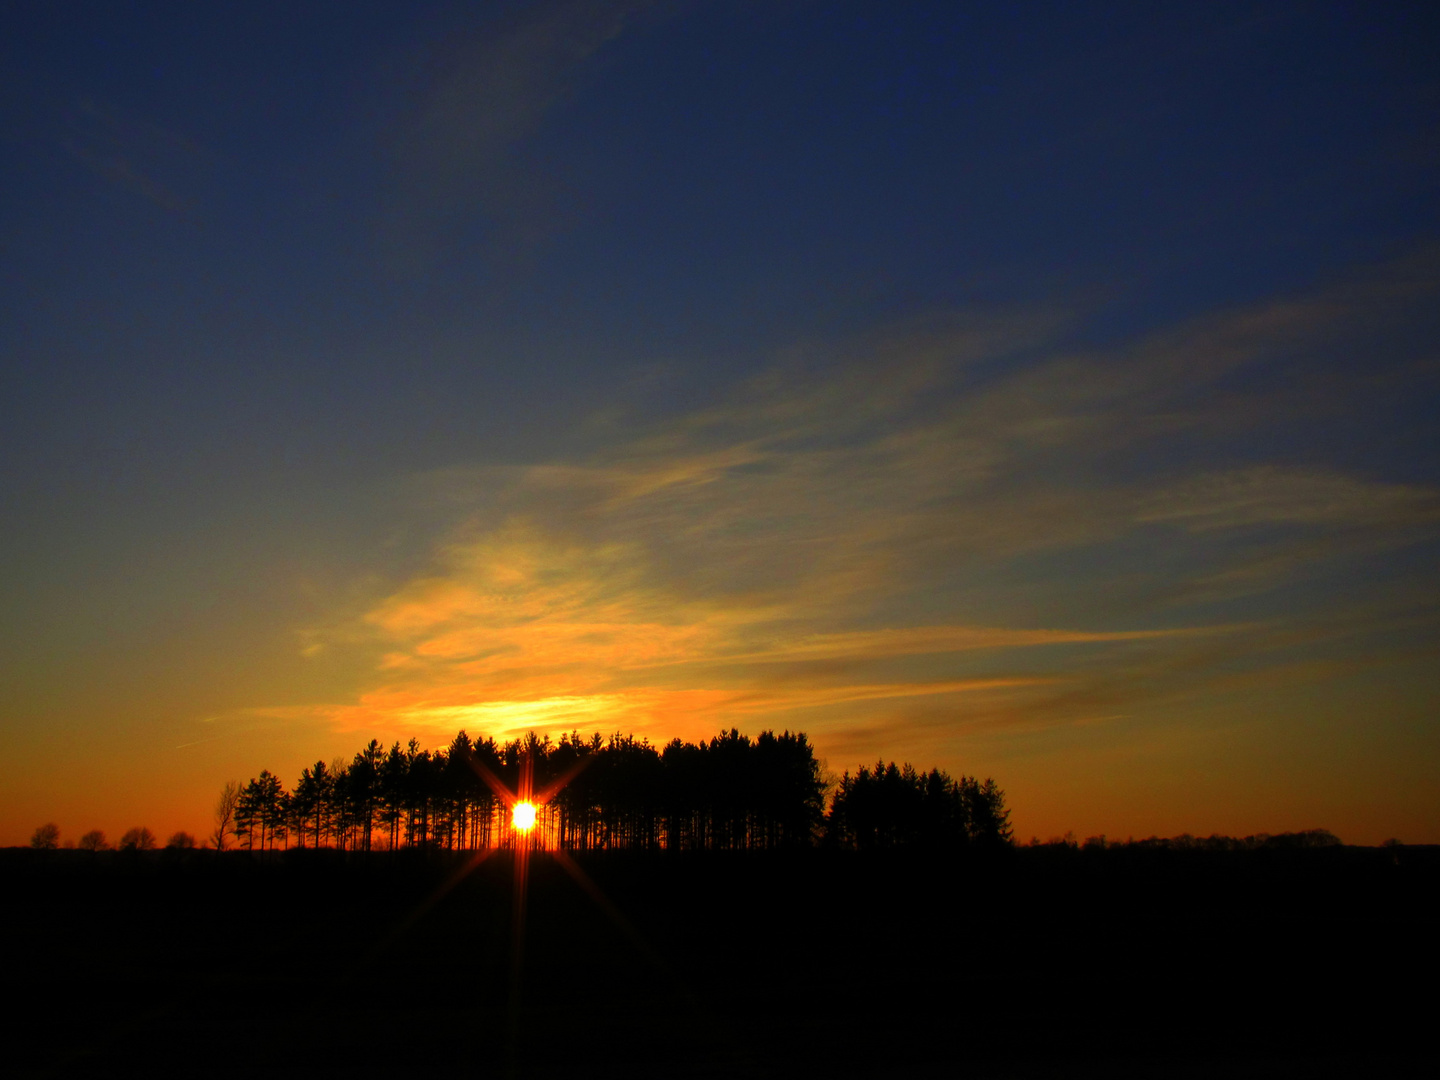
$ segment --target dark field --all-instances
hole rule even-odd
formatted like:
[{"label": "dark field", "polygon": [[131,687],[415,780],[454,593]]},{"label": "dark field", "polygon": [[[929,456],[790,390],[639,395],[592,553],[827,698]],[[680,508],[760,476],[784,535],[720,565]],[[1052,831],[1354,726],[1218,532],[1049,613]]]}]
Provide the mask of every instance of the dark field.
[{"label": "dark field", "polygon": [[1195,852],[1037,848],[963,859],[814,851],[771,855],[577,855],[594,888],[589,892],[548,855],[531,856],[518,992],[512,979],[513,860],[497,854],[436,898],[464,860],[441,855],[346,856],[308,851],[255,859],[243,854],[0,851],[6,926],[3,966],[7,994],[4,1072],[21,1076],[85,1076],[129,1072],[198,1075],[692,1076],[891,1075],[1000,1077],[1417,1075],[1433,1067],[1440,848]]}]

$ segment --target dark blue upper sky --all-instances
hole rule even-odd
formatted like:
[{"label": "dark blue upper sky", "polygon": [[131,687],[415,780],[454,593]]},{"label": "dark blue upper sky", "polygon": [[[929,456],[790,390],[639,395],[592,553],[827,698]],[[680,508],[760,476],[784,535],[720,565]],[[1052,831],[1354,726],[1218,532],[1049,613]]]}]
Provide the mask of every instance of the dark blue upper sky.
[{"label": "dark blue upper sky", "polygon": [[6,14],[3,207],[7,439],[29,443],[70,422],[138,441],[161,459],[193,441],[219,455],[392,455],[409,467],[491,455],[543,453],[553,435],[527,418],[540,411],[564,421],[654,364],[669,368],[677,403],[764,365],[790,341],[971,304],[1081,304],[1096,309],[1084,330],[1099,337],[1319,282],[1354,263],[1397,257],[1436,235],[1437,20],[1428,5],[882,5],[858,3],[488,8],[373,5],[17,5]]}]

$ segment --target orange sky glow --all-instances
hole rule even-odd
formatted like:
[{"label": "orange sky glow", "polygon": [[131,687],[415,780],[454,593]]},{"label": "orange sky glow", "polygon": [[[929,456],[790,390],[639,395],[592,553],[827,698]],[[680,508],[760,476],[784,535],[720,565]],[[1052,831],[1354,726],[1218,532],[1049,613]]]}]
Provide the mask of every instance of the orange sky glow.
[{"label": "orange sky glow", "polygon": [[[58,790],[53,779],[66,760],[65,739],[28,737],[34,769],[11,781],[4,839],[20,843],[39,820],[59,819],[69,836],[96,823],[118,833],[131,818],[202,832],[212,789],[267,767],[286,777],[317,759],[350,754],[370,738],[441,746],[458,730],[504,740],[528,732],[628,732],[653,741],[705,738],[724,728],[806,730],[833,773],[884,757],[995,777],[1009,793],[1018,835],[1256,832],[1328,826],[1349,840],[1438,839],[1435,798],[1425,769],[1429,615],[1399,581],[1351,594],[1316,595],[1313,576],[1432,535],[1440,515],[1435,491],[1314,468],[1247,466],[1121,484],[1051,479],[1037,464],[1130,438],[1124,397],[1159,394],[1180,369],[1193,382],[1230,368],[1264,354],[1276,312],[1243,312],[1094,358],[1068,356],[940,408],[928,403],[948,377],[923,361],[902,385],[853,370],[819,386],[769,378],[736,400],[609,445],[572,464],[416,474],[385,497],[448,511],[411,568],[328,585],[294,582],[307,605],[262,628],[284,660],[239,663],[241,677],[214,694],[154,653],[131,658],[158,681],[170,718],[128,722],[150,744],[88,761],[87,781]],[[1078,405],[1051,392],[1100,365],[1108,369],[1105,393]],[[1332,333],[1337,318],[1323,297],[1288,306],[1309,312],[1308,335]],[[936,330],[884,344],[890,352],[932,353]],[[1182,428],[1235,422],[1205,409],[1163,421]],[[1131,562],[1137,544],[1170,560],[1162,576]],[[1053,400],[1037,427],[1036,400]],[[1197,358],[1177,369],[1177,348]]]}]

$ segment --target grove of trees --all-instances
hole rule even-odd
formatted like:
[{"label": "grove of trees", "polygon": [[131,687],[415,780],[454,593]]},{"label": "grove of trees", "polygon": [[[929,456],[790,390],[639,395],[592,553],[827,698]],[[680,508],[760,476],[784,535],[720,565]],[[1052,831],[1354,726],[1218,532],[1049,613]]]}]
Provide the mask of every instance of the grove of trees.
[{"label": "grove of trees", "polygon": [[[374,739],[350,760],[308,765],[290,791],[267,769],[244,785],[226,785],[217,804],[210,846],[223,849],[231,840],[254,852],[284,847],[392,850],[402,847],[476,849],[516,845],[573,849],[753,850],[826,846],[857,848],[939,845],[951,848],[1009,844],[1010,830],[1002,793],[993,782],[882,763],[842,777],[827,812],[827,783],[805,733],[763,731],[753,739],[732,728],[697,744],[675,739],[661,747],[627,735],[563,735],[556,741],[533,734],[501,744],[492,738],[472,740],[463,730],[443,749],[421,750],[417,740],[385,748]],[[521,834],[511,824],[510,805],[517,800],[536,804],[536,827]]]},{"label": "grove of trees", "polygon": [[827,819],[826,840],[833,844],[861,849],[914,846],[951,848],[969,846],[998,846],[1010,843],[1009,811],[1004,807],[1003,794],[993,780],[962,777],[957,781],[938,768],[922,774],[909,765],[879,762],[872,768],[861,767],[854,776],[846,772],[835,791]]}]

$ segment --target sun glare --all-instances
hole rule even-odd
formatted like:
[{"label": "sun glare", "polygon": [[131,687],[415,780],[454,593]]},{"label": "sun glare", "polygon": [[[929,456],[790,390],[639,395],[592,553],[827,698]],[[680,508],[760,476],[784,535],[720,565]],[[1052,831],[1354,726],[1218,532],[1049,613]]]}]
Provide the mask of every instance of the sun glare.
[{"label": "sun glare", "polygon": [[520,831],[527,831],[534,826],[536,818],[536,810],[534,805],[528,802],[519,802],[514,805],[513,809],[512,820],[514,828]]}]

